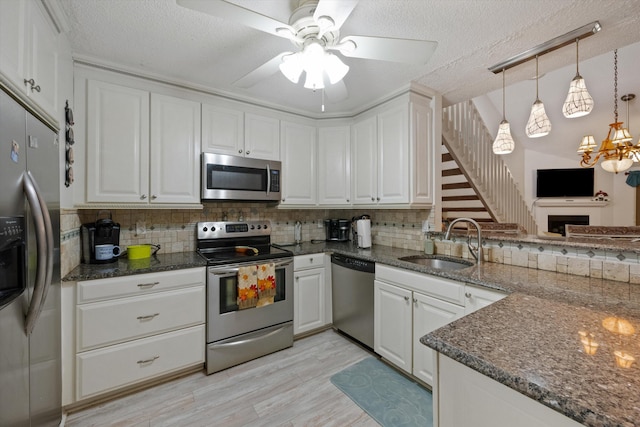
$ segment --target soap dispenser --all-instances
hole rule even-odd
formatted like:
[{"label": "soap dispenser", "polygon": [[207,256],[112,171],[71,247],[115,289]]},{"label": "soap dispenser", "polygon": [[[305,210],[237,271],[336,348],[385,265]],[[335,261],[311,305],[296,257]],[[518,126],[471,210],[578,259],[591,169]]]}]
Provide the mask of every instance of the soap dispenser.
[{"label": "soap dispenser", "polygon": [[435,244],[430,231],[431,227],[428,221],[424,221],[422,225],[422,230],[424,234],[424,250],[425,254],[432,255],[435,251]]}]

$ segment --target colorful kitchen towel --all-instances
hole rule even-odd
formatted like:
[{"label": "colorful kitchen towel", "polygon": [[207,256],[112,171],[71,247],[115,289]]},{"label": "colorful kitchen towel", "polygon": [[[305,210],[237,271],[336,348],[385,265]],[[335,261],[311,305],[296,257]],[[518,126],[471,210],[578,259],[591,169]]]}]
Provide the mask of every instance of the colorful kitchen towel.
[{"label": "colorful kitchen towel", "polygon": [[627,177],[626,182],[629,186],[636,187],[640,186],[640,171],[635,170],[637,171],[631,171],[627,173]]},{"label": "colorful kitchen towel", "polygon": [[256,307],[258,300],[258,279],[257,281],[258,270],[256,265],[244,267],[239,267],[237,277],[237,290],[238,294],[237,298],[237,302],[239,309],[243,309]]},{"label": "colorful kitchen towel", "polygon": [[259,307],[273,303],[276,292],[275,266],[272,262],[268,264],[262,264],[257,266],[257,276],[258,296],[259,300],[257,306]]}]

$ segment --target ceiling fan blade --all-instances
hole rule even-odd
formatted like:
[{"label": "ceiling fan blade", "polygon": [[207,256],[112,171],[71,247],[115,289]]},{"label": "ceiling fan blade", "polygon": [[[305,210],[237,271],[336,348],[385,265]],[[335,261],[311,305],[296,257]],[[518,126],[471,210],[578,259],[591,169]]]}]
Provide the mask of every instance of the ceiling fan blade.
[{"label": "ceiling fan blade", "polygon": [[342,80],[332,85],[325,85],[324,91],[326,95],[332,102],[332,103],[336,103],[344,100],[348,98],[348,92],[345,84],[343,80]]},{"label": "ceiling fan blade", "polygon": [[243,88],[248,88],[253,86],[262,80],[274,74],[279,71],[279,66],[282,62],[284,56],[292,54],[292,52],[283,52],[260,66],[234,82],[232,85]]},{"label": "ceiling fan blade", "polygon": [[[350,57],[379,60],[415,64],[426,64],[434,52],[437,46],[437,42],[421,40],[376,37],[364,36],[348,36],[341,40],[339,44],[334,47],[338,50],[345,56]],[[355,43],[355,49],[350,42]]]},{"label": "ceiling fan blade", "polygon": [[208,14],[214,16],[227,19],[270,34],[289,39],[295,36],[295,31],[288,25],[277,20],[237,5],[221,0],[176,0],[176,3],[180,6]]},{"label": "ceiling fan blade", "polygon": [[329,29],[339,29],[343,24],[357,4],[359,0],[319,0],[314,13],[314,21],[319,22],[321,17],[330,17],[334,24]]}]

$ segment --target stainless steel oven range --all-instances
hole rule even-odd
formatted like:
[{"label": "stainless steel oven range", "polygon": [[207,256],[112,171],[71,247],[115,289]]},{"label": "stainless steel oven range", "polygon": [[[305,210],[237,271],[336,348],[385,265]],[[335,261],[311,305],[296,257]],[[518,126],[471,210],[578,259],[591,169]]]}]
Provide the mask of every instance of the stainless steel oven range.
[{"label": "stainless steel oven range", "polygon": [[[291,252],[270,245],[271,225],[269,221],[247,221],[243,222],[199,222],[197,226],[197,252],[207,260],[207,327],[206,372],[210,374],[282,349],[292,346],[293,342],[293,256]],[[258,305],[242,308],[238,297],[240,288],[244,289],[247,270],[252,272],[254,267],[269,272],[269,284],[275,288],[271,290],[272,297],[260,301]]]}]

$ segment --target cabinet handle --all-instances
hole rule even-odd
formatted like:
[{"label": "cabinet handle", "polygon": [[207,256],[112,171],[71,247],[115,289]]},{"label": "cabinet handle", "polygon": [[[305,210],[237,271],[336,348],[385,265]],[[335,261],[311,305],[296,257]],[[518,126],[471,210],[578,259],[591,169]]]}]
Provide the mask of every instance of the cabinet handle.
[{"label": "cabinet handle", "polygon": [[147,198],[146,194],[142,194],[140,197],[141,200],[143,200]]},{"label": "cabinet handle", "polygon": [[153,362],[159,358],[159,356],[154,356],[148,359],[142,360],[138,360],[137,362],[139,365],[151,363]]},{"label": "cabinet handle", "polygon": [[418,302],[416,298],[413,298],[413,303],[416,304],[418,303],[416,302]]},{"label": "cabinet handle", "polygon": [[375,199],[373,196],[371,199],[372,202],[376,200]]},{"label": "cabinet handle", "polygon": [[299,276],[296,276],[295,279],[297,281],[299,281]]},{"label": "cabinet handle", "polygon": [[157,196],[156,195],[152,195],[151,198],[155,200],[156,198],[157,200]]},{"label": "cabinet handle", "polygon": [[346,199],[346,201],[348,204],[350,200],[348,199]]},{"label": "cabinet handle", "polygon": [[313,258],[308,259],[310,260],[310,263],[313,263]]},{"label": "cabinet handle", "polygon": [[250,152],[248,149],[245,154],[248,155],[250,154]]},{"label": "cabinet handle", "polygon": [[241,149],[239,149],[238,152],[240,154],[244,151]]},{"label": "cabinet handle", "polygon": [[282,199],[283,204],[285,201],[285,199]]},{"label": "cabinet handle", "polygon": [[160,314],[161,313],[155,313],[151,315],[138,316],[137,319],[141,321],[150,320],[154,318]]},{"label": "cabinet handle", "polygon": [[41,90],[40,86],[35,84],[35,82],[33,78],[28,80],[24,78],[24,82],[25,86],[28,85],[30,85],[32,91],[40,92]]},{"label": "cabinet handle", "polygon": [[408,302],[410,298],[407,296],[404,297],[405,301],[407,301]]},{"label": "cabinet handle", "polygon": [[140,288],[150,288],[154,286],[159,284],[159,282],[155,281],[157,282],[147,283],[141,283],[137,285]]},{"label": "cabinet handle", "polygon": [[379,202],[380,201],[380,197],[378,197],[375,199]]},{"label": "cabinet handle", "polygon": [[468,292],[466,292],[465,295],[466,298],[471,298],[472,296],[472,294]]}]

